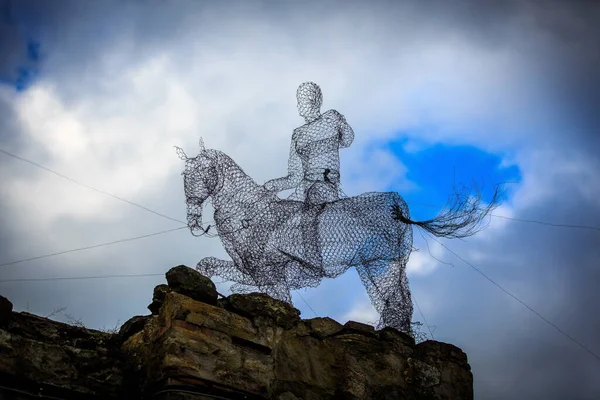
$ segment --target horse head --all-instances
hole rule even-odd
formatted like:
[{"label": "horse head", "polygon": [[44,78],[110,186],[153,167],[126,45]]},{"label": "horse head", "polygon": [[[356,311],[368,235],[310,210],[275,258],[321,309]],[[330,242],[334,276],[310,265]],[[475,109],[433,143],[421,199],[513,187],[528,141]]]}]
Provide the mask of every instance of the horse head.
[{"label": "horse head", "polygon": [[181,148],[175,146],[178,156],[185,161],[185,169],[182,174],[184,177],[184,186],[187,208],[187,222],[193,236],[200,236],[206,232],[202,225],[202,211],[204,203],[208,198],[215,194],[220,182],[221,178],[218,173],[217,166],[217,151],[205,149],[201,138],[200,140],[200,153],[195,157],[188,157]]}]

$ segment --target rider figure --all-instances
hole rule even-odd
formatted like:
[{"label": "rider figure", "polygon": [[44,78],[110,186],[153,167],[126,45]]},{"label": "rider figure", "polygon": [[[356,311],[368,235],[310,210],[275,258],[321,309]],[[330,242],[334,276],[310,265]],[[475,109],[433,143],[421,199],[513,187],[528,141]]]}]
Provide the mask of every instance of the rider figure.
[{"label": "rider figure", "polygon": [[318,85],[312,82],[307,82],[300,85],[297,91],[297,98],[299,115],[305,119],[305,124],[295,129],[292,136],[287,176],[266,182],[264,187],[268,190],[277,192],[293,188],[297,189],[288,199],[304,202],[305,206],[300,216],[300,230],[302,241],[297,248],[301,251],[301,265],[305,273],[312,274],[318,281],[325,275],[318,227],[319,215],[323,208],[314,206],[337,200],[344,196],[340,188],[340,171],[339,148],[350,146],[354,138],[354,132],[341,114],[334,110],[330,110],[321,115],[322,93]]},{"label": "rider figure", "polygon": [[322,103],[322,92],[318,85],[312,82],[307,82],[300,85],[297,91],[298,111],[300,116],[305,118],[305,124],[295,129],[292,136],[287,176],[265,182],[265,188],[277,192],[293,188],[297,188],[289,199],[307,202],[312,205],[338,200],[343,194],[340,188],[340,173],[339,148],[350,146],[354,138],[354,132],[340,113],[335,110],[329,110],[321,115],[320,110]]}]

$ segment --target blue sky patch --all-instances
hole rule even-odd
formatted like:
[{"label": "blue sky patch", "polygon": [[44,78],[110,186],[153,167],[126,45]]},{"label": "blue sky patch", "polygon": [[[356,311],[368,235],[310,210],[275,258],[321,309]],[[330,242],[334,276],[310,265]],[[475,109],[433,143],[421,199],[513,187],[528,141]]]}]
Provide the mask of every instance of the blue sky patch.
[{"label": "blue sky patch", "polygon": [[39,41],[29,40],[26,45],[26,52],[25,57],[16,64],[13,68],[13,73],[9,76],[0,76],[0,83],[6,84],[14,87],[17,91],[21,92],[27,89],[35,80],[39,72],[39,67],[42,60],[41,45]]},{"label": "blue sky patch", "polygon": [[[490,153],[472,146],[451,146],[439,144],[427,148],[417,152],[408,152],[404,150],[404,142],[394,142],[389,145],[389,149],[408,169],[407,178],[419,186],[418,190],[402,195],[409,204],[411,214],[414,219],[430,218],[438,212],[439,208],[423,206],[414,203],[421,203],[442,206],[446,203],[454,185],[464,185],[471,186],[473,181],[483,187],[484,200],[489,201],[493,192],[493,185],[502,182],[520,182],[521,178],[520,171],[517,165],[502,166],[503,155]],[[506,188],[510,189],[509,183]]]}]

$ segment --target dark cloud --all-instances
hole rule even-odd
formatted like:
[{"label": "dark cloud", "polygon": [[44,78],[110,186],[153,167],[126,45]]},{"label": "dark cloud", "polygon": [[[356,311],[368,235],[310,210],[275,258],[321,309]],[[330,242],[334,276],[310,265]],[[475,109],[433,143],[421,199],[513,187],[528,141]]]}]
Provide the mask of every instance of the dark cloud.
[{"label": "dark cloud", "polygon": [[518,51],[527,63],[523,66],[535,65],[545,90],[554,100],[557,111],[570,117],[569,125],[550,140],[558,140],[554,145],[564,145],[574,141],[577,149],[596,152],[600,149],[600,38],[600,7],[598,2],[582,0],[569,1],[547,0],[532,0],[528,1],[484,2],[459,1],[445,7],[431,7],[436,18],[463,32],[476,41],[481,41],[490,48],[499,47],[511,47]]},{"label": "dark cloud", "polygon": [[16,67],[26,59],[26,48],[19,32],[18,28],[12,18],[9,2],[0,3],[0,80],[3,82],[15,82],[17,75]]}]

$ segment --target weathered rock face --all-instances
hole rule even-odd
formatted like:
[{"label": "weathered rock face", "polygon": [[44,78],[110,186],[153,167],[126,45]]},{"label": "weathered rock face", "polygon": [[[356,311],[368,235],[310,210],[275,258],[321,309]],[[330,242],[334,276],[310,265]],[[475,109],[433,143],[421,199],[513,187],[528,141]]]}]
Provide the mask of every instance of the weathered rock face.
[{"label": "weathered rock face", "polygon": [[46,394],[51,390],[64,398],[105,398],[208,399],[210,395],[233,399],[456,399],[473,399],[472,376],[465,354],[455,346],[433,341],[415,344],[412,338],[391,328],[376,331],[370,326],[354,322],[342,325],[329,318],[300,319],[298,309],[262,294],[234,295],[216,301],[216,290],[194,270],[184,271],[181,266],[168,273],[186,277],[190,282],[179,282],[173,286],[160,285],[155,291],[152,306],[153,315],[135,317],[123,325],[119,333],[114,335],[69,326],[25,313],[12,313],[5,328],[0,325],[0,385],[18,389],[44,387]]},{"label": "weathered rock face", "polygon": [[27,399],[32,398],[20,392],[64,398],[118,398],[123,392],[123,361],[114,335],[60,323],[28,313],[17,313],[13,312],[6,324],[0,328],[0,387],[0,399]]},{"label": "weathered rock face", "polygon": [[9,300],[2,296],[0,296],[0,327],[6,326],[11,317],[12,309],[13,305],[12,304]]}]

